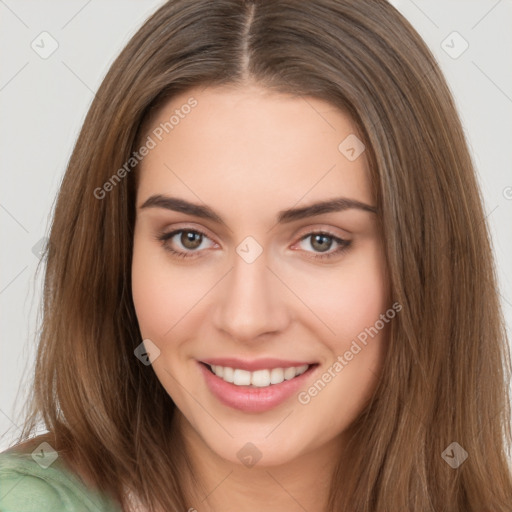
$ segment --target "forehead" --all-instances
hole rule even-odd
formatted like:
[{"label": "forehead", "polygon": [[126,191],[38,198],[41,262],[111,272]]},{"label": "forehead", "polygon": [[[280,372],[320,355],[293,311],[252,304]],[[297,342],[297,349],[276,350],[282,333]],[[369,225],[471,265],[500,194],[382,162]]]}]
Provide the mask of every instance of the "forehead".
[{"label": "forehead", "polygon": [[248,215],[261,212],[261,207],[279,203],[279,207],[342,195],[372,204],[366,157],[363,151],[356,160],[347,158],[345,141],[357,141],[357,129],[350,117],[331,104],[316,98],[275,93],[256,86],[242,87],[216,87],[191,89],[171,99],[152,118],[143,141],[151,141],[152,148],[141,162],[139,169],[138,204],[152,194],[180,195],[191,200],[201,200],[222,210],[232,208]]}]

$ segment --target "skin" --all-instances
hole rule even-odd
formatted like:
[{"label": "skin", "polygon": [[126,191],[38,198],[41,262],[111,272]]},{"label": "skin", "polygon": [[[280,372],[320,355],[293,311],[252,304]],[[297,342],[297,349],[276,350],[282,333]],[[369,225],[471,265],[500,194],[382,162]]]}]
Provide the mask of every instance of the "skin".
[{"label": "skin", "polygon": [[[305,406],[295,396],[266,413],[245,413],[221,404],[209,390],[196,362],[207,357],[276,358],[319,363],[303,389],[307,389],[350,347],[353,340],[391,306],[381,234],[375,213],[355,209],[326,213],[285,224],[275,224],[278,211],[342,196],[374,206],[365,153],[351,162],[337,149],[341,141],[357,130],[349,117],[333,106],[316,98],[283,95],[252,84],[241,87],[194,88],[174,98],[152,117],[149,131],[166,120],[192,96],[199,102],[142,160],[138,180],[132,274],[133,298],[142,337],[151,340],[161,351],[147,371],[154,371],[178,408],[174,426],[182,434],[188,455],[205,485],[205,491],[189,488],[190,506],[202,511],[267,510],[325,510],[328,479],[343,452],[352,424],[374,391],[386,347],[387,325]],[[156,237],[176,229],[193,229],[206,234],[194,257],[180,260],[172,255]],[[173,196],[211,207],[226,224],[156,207],[140,208],[154,194]],[[324,230],[351,243],[345,251],[325,261],[313,258],[324,253],[308,234]],[[250,264],[237,254],[236,247],[249,235],[264,249],[261,255]],[[243,465],[236,454],[247,442],[255,444],[262,457],[251,469]],[[194,253],[193,244],[176,235],[165,243],[177,251]],[[330,237],[323,244],[332,253],[340,246]]]}]

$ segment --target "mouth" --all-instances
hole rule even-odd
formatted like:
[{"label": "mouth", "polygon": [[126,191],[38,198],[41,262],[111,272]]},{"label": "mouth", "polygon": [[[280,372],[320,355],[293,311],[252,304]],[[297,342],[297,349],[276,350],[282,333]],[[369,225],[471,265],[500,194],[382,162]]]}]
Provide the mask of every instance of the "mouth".
[{"label": "mouth", "polygon": [[[231,360],[222,360],[223,364],[214,364],[211,359],[209,362],[197,361],[199,369],[212,396],[222,404],[246,413],[261,413],[278,407],[286,402],[302,388],[306,388],[319,366],[317,363],[288,362],[272,360],[260,361],[256,363],[247,363]],[[247,368],[253,366],[252,370]]]}]

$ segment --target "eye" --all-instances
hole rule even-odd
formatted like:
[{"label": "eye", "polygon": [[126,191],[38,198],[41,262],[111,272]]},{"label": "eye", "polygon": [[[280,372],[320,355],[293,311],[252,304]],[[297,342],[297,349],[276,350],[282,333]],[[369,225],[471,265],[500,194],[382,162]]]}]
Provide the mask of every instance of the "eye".
[{"label": "eye", "polygon": [[[204,233],[194,229],[179,229],[166,233],[162,233],[156,237],[162,244],[165,250],[171,253],[174,257],[181,258],[193,258],[198,257],[201,251],[205,249],[210,248],[215,244],[206,247],[202,244],[207,240],[212,240]],[[309,233],[301,238],[299,243],[306,252],[313,253],[310,257],[314,259],[326,259],[341,255],[345,251],[350,247],[351,241],[345,240],[328,232],[322,231]],[[313,248],[313,252],[308,250],[305,245]],[[330,251],[334,244],[336,249]],[[305,242],[310,239],[308,243]]]},{"label": "eye", "polygon": [[[325,259],[341,255],[345,251],[350,247],[352,241],[345,240],[330,233],[322,231],[309,233],[300,239],[299,244],[304,244],[303,247],[305,251],[311,253],[304,246],[307,245],[313,248],[314,252],[319,251],[311,257],[315,259]],[[333,245],[337,246],[333,251],[329,251]],[[310,242],[304,243],[304,242],[310,238]]]},{"label": "eye", "polygon": [[167,233],[163,233],[157,236],[157,238],[162,244],[165,249],[178,258],[185,258],[196,257],[196,254],[202,250],[208,248],[203,246],[203,242],[206,240],[210,240],[208,236],[201,231],[189,229],[179,229]]}]

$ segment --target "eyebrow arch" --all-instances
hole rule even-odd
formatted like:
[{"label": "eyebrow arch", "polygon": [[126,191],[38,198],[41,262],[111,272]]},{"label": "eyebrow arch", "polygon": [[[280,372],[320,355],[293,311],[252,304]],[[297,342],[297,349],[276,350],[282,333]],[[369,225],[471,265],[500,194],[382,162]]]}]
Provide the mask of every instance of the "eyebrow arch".
[{"label": "eyebrow arch", "polygon": [[[298,208],[294,208],[280,211],[277,216],[277,223],[283,224],[310,217],[327,213],[343,211],[349,209],[357,209],[376,214],[378,209],[375,207],[354,199],[340,197],[334,199],[318,202],[308,206]],[[214,221],[220,224],[226,225],[220,216],[213,210],[210,207],[192,203],[183,199],[161,195],[152,195],[140,207],[140,209],[153,208],[161,208],[179,212]]]}]

